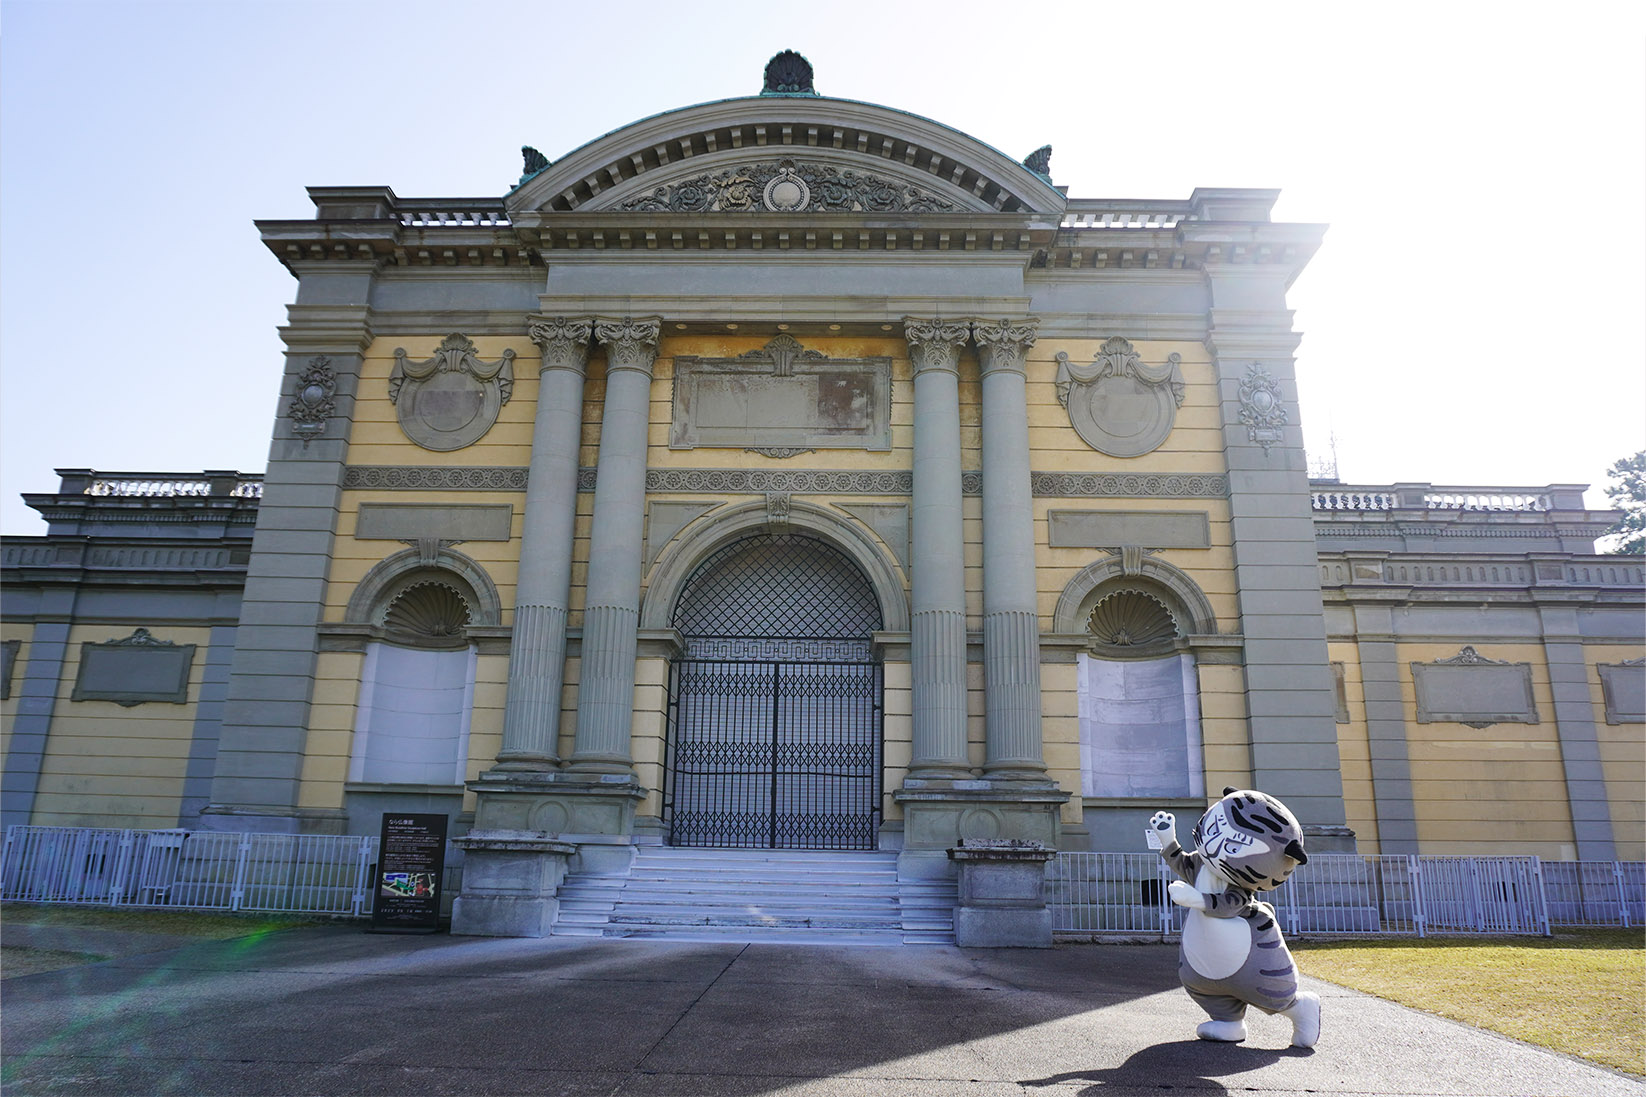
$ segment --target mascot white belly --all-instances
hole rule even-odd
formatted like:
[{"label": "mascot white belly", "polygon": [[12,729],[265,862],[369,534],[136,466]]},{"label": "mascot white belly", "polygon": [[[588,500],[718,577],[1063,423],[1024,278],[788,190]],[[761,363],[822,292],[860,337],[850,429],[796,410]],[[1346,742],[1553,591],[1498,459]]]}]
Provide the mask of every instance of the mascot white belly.
[{"label": "mascot white belly", "polygon": [[[1250,950],[1251,932],[1246,922],[1238,917],[1214,918],[1198,910],[1186,910],[1181,944],[1183,956],[1196,971],[1206,978],[1217,979],[1227,978],[1241,969]],[[1200,866],[1195,883],[1196,890],[1216,893],[1226,886],[1208,867]]]}]

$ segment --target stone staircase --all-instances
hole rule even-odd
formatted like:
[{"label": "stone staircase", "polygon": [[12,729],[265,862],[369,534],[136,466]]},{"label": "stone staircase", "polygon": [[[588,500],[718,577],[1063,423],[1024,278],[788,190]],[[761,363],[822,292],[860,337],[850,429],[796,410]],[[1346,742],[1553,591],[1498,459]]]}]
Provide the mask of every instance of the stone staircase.
[{"label": "stone staircase", "polygon": [[552,935],[781,943],[823,943],[871,945],[954,944],[953,913],[956,897],[954,881],[898,881],[896,853],[710,849],[640,846],[628,873],[572,873],[559,889],[560,912]]}]

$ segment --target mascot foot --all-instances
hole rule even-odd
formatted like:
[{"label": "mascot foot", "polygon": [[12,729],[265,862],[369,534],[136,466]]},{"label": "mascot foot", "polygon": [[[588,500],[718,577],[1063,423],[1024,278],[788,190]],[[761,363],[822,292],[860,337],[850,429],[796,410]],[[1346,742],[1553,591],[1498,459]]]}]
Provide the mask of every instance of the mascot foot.
[{"label": "mascot foot", "polygon": [[1305,991],[1299,993],[1293,1005],[1284,1011],[1284,1015],[1291,1019],[1293,1026],[1292,1046],[1302,1048],[1312,1048],[1318,1042],[1321,1026],[1321,1003],[1317,994]]},{"label": "mascot foot", "polygon": [[1203,1040],[1226,1042],[1240,1042],[1246,1040],[1247,1032],[1244,1021],[1223,1021],[1211,1020],[1198,1025],[1196,1035]]}]

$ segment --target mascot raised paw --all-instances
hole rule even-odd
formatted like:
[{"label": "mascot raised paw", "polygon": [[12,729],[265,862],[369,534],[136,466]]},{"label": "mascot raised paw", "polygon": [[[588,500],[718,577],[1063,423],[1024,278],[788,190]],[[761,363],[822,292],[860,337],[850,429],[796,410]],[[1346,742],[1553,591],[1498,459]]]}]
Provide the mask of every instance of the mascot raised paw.
[{"label": "mascot raised paw", "polygon": [[1281,802],[1261,792],[1230,788],[1201,818],[1192,832],[1192,848],[1186,851],[1178,842],[1173,814],[1159,811],[1149,821],[1149,840],[1178,879],[1169,884],[1169,899],[1186,910],[1180,953],[1180,978],[1187,992],[1211,1018],[1197,1027],[1197,1036],[1207,1040],[1237,1042],[1246,1039],[1245,1014],[1248,1006],[1290,1018],[1293,1026],[1292,1046],[1313,1048],[1320,1033],[1320,1001],[1312,992],[1299,992],[1295,966],[1278,927],[1273,907],[1256,900],[1256,892],[1277,889],[1299,865],[1307,863],[1300,823]]}]

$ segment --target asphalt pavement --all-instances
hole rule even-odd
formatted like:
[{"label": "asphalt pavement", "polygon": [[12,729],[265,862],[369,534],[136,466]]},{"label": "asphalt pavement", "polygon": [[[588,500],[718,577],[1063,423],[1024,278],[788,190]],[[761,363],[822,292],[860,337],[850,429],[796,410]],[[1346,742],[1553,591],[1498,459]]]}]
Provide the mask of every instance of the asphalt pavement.
[{"label": "asphalt pavement", "polygon": [[718,1095],[971,1097],[1176,1094],[1570,1095],[1643,1097],[1646,1081],[1307,978],[1324,1001],[1322,1038],[1313,1050],[1290,1049],[1286,1020],[1254,1014],[1244,1045],[1204,1044],[1192,1035],[1202,1015],[1176,982],[1176,947],[1163,945],[1067,945],[1048,950],[843,947],[573,939],[532,940],[370,935],[353,926],[305,926],[217,942],[97,938],[92,931],[68,940],[41,926],[0,929],[4,943],[90,950],[111,960],[0,981],[3,1092],[9,1097],[54,1094],[321,1095]]}]

